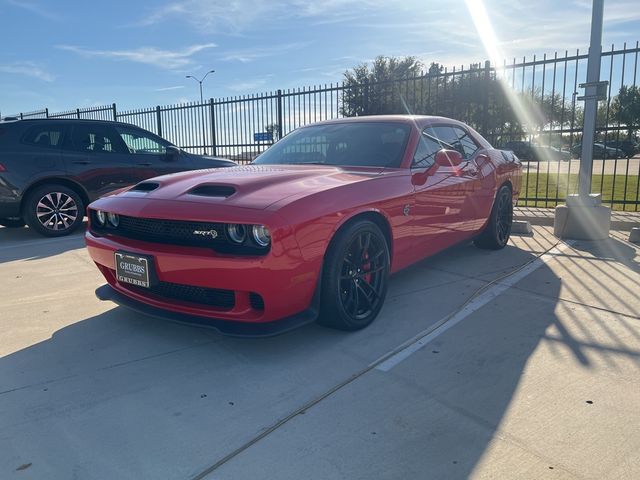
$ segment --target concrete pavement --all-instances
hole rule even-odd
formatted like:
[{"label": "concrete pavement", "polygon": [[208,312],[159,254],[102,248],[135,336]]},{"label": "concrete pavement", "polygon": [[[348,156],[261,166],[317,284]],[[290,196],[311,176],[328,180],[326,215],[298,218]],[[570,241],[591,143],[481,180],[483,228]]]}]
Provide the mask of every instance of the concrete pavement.
[{"label": "concrete pavement", "polygon": [[[534,237],[515,237],[503,252],[486,252],[465,244],[394,275],[387,302],[375,324],[361,332],[346,334],[311,325],[277,338],[256,340],[230,339],[206,330],[165,323],[96,300],[92,291],[103,282],[83,249],[81,236],[52,240],[30,236],[28,229],[0,230],[0,304],[0,478],[92,479],[283,478],[630,478],[640,478],[640,349],[639,250],[618,233],[606,242],[581,242],[535,259],[558,243],[547,228],[536,226]],[[381,359],[426,333],[434,334],[386,372],[375,367]],[[473,296],[487,300],[448,330],[431,330],[439,321],[468,306]]]}]

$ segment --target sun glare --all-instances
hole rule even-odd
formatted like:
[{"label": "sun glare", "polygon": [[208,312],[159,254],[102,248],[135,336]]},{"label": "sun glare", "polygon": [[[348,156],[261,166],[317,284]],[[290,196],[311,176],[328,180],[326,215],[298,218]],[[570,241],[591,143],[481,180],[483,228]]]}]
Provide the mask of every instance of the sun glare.
[{"label": "sun glare", "polygon": [[[539,107],[532,102],[525,103],[522,97],[515,92],[509,85],[504,65],[505,54],[500,48],[498,39],[488,14],[483,0],[465,0],[465,3],[486,53],[495,69],[496,77],[505,93],[506,97],[525,132],[531,136],[535,136],[539,133],[535,131],[536,119],[542,118],[543,114]],[[543,149],[540,153],[546,162],[553,161],[549,152]]]}]

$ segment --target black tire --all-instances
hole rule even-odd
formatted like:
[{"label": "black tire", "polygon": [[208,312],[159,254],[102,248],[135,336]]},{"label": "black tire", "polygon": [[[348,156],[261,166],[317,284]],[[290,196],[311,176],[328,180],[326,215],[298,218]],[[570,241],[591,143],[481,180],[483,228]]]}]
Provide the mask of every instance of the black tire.
[{"label": "black tire", "polygon": [[474,244],[479,248],[497,250],[505,247],[509,239],[511,231],[513,219],[513,201],[511,189],[507,186],[502,186],[497,193],[488,222],[479,236],[474,240]]},{"label": "black tire", "polygon": [[382,307],[387,291],[390,259],[387,241],[377,224],[364,220],[349,224],[339,230],[331,243],[325,258],[322,274],[320,316],[318,322],[324,326],[347,331],[360,330],[373,322]]},{"label": "black tire", "polygon": [[29,194],[24,206],[24,217],[29,227],[47,237],[57,237],[67,235],[78,229],[83,222],[85,207],[81,197],[71,188],[57,184],[47,184],[37,188]]},{"label": "black tire", "polygon": [[1,225],[8,228],[20,228],[25,226],[25,222],[20,218],[2,218],[4,219],[0,219],[0,225]]}]

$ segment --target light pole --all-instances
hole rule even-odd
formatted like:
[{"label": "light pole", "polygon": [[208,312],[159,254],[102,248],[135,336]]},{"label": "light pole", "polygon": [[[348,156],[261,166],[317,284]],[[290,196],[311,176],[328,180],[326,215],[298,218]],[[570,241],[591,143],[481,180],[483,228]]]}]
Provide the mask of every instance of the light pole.
[{"label": "light pole", "polygon": [[604,0],[593,0],[591,26],[590,44],[588,57],[586,82],[579,86],[585,89],[585,95],[577,98],[578,101],[585,100],[581,151],[578,176],[579,183],[577,195],[568,195],[565,205],[558,205],[555,210],[554,227],[554,235],[561,238],[568,238],[582,240],[600,240],[608,238],[611,220],[611,212],[609,208],[601,204],[601,194],[591,194],[593,161],[593,147],[597,115],[597,106],[598,100],[606,98],[608,81],[599,81],[601,61]]},{"label": "light pole", "polygon": [[195,78],[197,77],[191,75],[187,75],[186,78],[190,78],[196,81],[199,85],[201,105],[203,108],[202,126],[203,138],[203,154],[207,155],[206,146],[206,139],[205,120],[205,116],[203,96],[202,84],[208,75],[215,72],[215,70],[210,70],[201,79]]}]

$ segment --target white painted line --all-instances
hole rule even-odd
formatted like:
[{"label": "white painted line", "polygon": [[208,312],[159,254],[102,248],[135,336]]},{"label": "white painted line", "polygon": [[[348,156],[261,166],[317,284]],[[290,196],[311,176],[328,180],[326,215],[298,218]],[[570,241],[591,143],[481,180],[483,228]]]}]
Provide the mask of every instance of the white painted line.
[{"label": "white painted line", "polygon": [[[429,328],[417,335],[412,342],[376,365],[375,369],[380,371],[387,372],[440,335],[491,301],[550,260],[556,255],[569,248],[573,242],[567,242],[550,250],[520,270],[501,280],[466,304],[463,308],[452,315],[445,317]],[[377,360],[374,364],[381,360]]]}]

